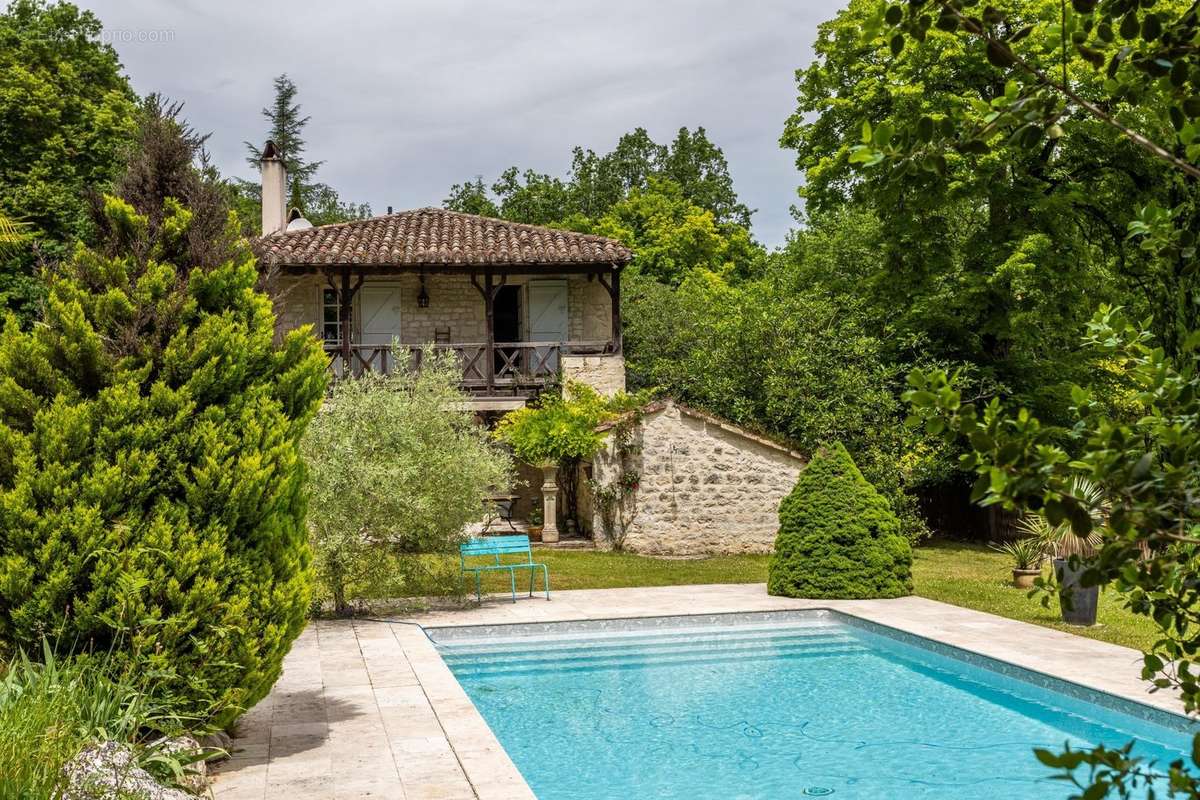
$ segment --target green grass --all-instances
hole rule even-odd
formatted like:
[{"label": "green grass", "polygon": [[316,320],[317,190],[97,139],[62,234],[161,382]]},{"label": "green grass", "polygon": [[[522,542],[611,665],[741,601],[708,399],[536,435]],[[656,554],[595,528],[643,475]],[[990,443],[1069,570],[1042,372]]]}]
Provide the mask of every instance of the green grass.
[{"label": "green grass", "polygon": [[[1011,586],[1008,558],[982,545],[938,540],[925,543],[915,550],[914,573],[915,593],[919,596],[1134,648],[1147,650],[1156,639],[1156,628],[1150,620],[1122,609],[1120,599],[1112,592],[1101,593],[1098,626],[1085,629],[1062,624],[1055,599],[1049,608],[1043,608],[1039,598],[1028,598],[1027,592]],[[765,582],[769,557],[760,555],[723,556],[699,559],[666,559],[620,553],[537,549],[534,557],[550,565],[552,590],[723,583]],[[494,575],[488,585],[493,592],[507,590]]]},{"label": "green grass", "polygon": [[[915,593],[919,596],[1138,649],[1147,650],[1157,638],[1153,622],[1124,610],[1118,597],[1112,592],[1101,593],[1098,626],[1085,629],[1062,624],[1055,598],[1048,609],[1042,606],[1039,597],[1029,598],[1026,591],[1012,587],[1008,557],[981,545],[935,539],[922,545],[915,550],[914,570]],[[721,583],[760,583],[766,581],[769,555],[745,555],[698,558],[662,558],[602,551],[537,548],[534,559],[550,566],[552,590],[588,589]],[[458,558],[444,558],[437,572],[442,575],[438,586],[451,591],[457,582]],[[484,577],[484,592],[508,592],[508,576],[494,573]],[[366,596],[381,597],[404,596],[403,587],[375,587]],[[432,594],[437,592],[409,586],[410,594]]]},{"label": "green grass", "polygon": [[914,554],[914,581],[916,594],[928,598],[1142,650],[1149,649],[1157,639],[1156,627],[1151,620],[1125,610],[1119,597],[1113,591],[1101,591],[1097,624],[1090,628],[1068,626],[1061,622],[1056,598],[1052,598],[1050,608],[1042,607],[1040,597],[1028,598],[1028,592],[1014,588],[1010,581],[1010,563],[1007,557],[984,546],[956,542],[934,541],[918,547]]},{"label": "green grass", "polygon": [[19,655],[0,662],[0,800],[51,800],[60,796],[66,788],[63,767],[85,747],[109,739],[130,745],[140,764],[169,786],[173,766],[180,766],[179,758],[147,747],[140,742],[144,736],[158,737],[159,733],[176,733],[183,729],[179,719],[164,705],[150,698],[133,676],[109,677],[110,667],[103,657],[59,660],[46,649],[39,663]]}]

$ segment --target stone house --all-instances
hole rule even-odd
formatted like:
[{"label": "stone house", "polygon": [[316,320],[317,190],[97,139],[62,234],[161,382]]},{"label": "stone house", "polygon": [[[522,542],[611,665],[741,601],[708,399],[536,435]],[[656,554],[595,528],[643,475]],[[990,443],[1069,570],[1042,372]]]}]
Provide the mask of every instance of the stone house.
[{"label": "stone house", "polygon": [[[806,461],[802,455],[782,445],[719,418],[668,400],[646,406],[635,425],[628,419],[601,426],[607,433],[605,448],[584,469],[592,484],[624,498],[627,523],[623,543],[626,550],[650,554],[688,555],[716,553],[770,553],[778,530],[778,504],[792,489]],[[613,513],[609,525],[588,480],[583,480],[579,507],[587,509],[597,546],[613,546],[605,527],[620,528],[619,514]]]},{"label": "stone house", "polygon": [[286,205],[286,170],[273,142],[266,143],[262,160],[262,237],[254,244],[261,266],[272,272],[280,332],[309,324],[324,341],[331,372],[338,377],[418,367],[425,347],[457,353],[463,368],[462,386],[476,412],[501,412],[520,407],[545,388],[562,380],[579,380],[608,393],[624,388],[620,306],[620,276],[632,253],[613,239],[430,208],[399,212],[356,221],[314,227]]},{"label": "stone house", "polygon": [[[262,160],[262,236],[254,243],[260,264],[272,277],[279,333],[309,325],[324,342],[331,374],[343,379],[370,371],[417,370],[427,348],[454,352],[458,356],[469,404],[485,423],[524,404],[548,387],[578,380],[609,396],[626,387],[621,321],[621,274],[633,254],[613,239],[430,208],[314,227],[286,205],[286,171],[273,142],[266,143]],[[802,461],[783,447],[669,401],[648,409],[638,430],[639,512],[625,543],[629,548],[651,553],[759,552],[772,548],[778,500],[790,490]],[[536,505],[545,508],[548,541],[565,521],[554,482],[543,488],[543,471],[521,464],[516,487],[497,487],[497,500],[507,505],[517,531]],[[627,460],[611,445],[577,477],[579,525],[602,545],[606,540],[588,488],[592,476],[603,486],[619,477]]]}]

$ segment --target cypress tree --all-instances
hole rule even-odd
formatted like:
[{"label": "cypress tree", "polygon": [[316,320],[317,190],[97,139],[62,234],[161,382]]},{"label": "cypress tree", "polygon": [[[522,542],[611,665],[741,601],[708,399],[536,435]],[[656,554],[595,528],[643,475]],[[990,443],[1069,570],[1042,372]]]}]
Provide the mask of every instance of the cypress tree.
[{"label": "cypress tree", "polygon": [[[11,315],[0,334],[0,639],[37,651],[44,636],[63,651],[110,650],[127,664],[144,671],[186,711],[226,722],[265,695],[279,674],[283,657],[303,626],[309,600],[310,569],[299,440],[324,396],[326,362],[318,342],[306,332],[295,332],[276,343],[271,302],[256,287],[256,263],[230,214],[219,239],[197,235],[198,222],[209,224],[219,205],[203,210],[204,221],[174,197],[147,214],[120,197],[105,196],[96,201],[98,241],[47,276],[48,294],[40,322],[25,332]],[[181,194],[204,197],[202,180],[177,182]],[[152,135],[175,135],[159,113]],[[139,206],[160,203],[154,190],[138,194]]]},{"label": "cypress tree", "polygon": [[780,526],[769,567],[768,588],[771,595],[811,598],[845,599],[898,597],[912,593],[911,546],[901,533],[900,524],[885,498],[864,478],[841,442],[819,449],[801,474],[792,492],[781,503],[779,512]]}]

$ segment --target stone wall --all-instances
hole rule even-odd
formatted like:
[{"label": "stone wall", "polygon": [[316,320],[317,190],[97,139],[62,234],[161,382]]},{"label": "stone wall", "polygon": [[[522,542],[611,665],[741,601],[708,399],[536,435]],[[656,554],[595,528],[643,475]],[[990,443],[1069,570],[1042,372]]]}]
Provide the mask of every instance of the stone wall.
[{"label": "stone wall", "polygon": [[602,395],[610,397],[626,388],[624,358],[620,355],[564,355],[561,360],[562,377],[564,385],[573,381],[589,385],[597,390]]},{"label": "stone wall", "polygon": [[[729,424],[668,402],[648,412],[632,435],[631,468],[640,472],[636,516],[625,541],[626,549],[649,554],[770,553],[777,531],[779,502],[792,490],[804,462],[798,455]],[[603,485],[614,483],[622,469],[611,432],[607,447],[592,463],[593,476]],[[607,546],[598,513],[592,515],[597,545]]]},{"label": "stone wall", "polygon": [[[482,297],[466,275],[431,275],[426,277],[426,290],[430,299],[429,307],[422,309],[416,304],[421,282],[418,275],[409,273],[390,277],[369,277],[365,280],[401,286],[402,295],[400,341],[406,344],[422,344],[435,341],[436,331],[449,329],[449,341],[455,343],[483,343],[486,339],[486,318]],[[574,341],[608,341],[611,336],[611,304],[607,291],[594,279],[590,281],[583,275],[568,276],[568,338]],[[328,286],[326,277],[318,275],[282,276],[277,281],[277,330],[281,333],[308,323],[319,327],[321,289]],[[535,278],[510,276],[505,285],[522,285]],[[521,300],[526,332],[528,327],[526,297]]]}]

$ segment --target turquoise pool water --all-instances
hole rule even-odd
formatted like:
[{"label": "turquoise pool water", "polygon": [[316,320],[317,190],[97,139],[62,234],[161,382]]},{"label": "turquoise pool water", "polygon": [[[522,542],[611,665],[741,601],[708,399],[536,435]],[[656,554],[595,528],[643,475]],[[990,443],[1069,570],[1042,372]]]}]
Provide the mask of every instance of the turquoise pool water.
[{"label": "turquoise pool water", "polygon": [[826,611],[805,615],[693,618],[429,631],[447,663],[540,800],[592,800],[660,798],[775,800],[809,797],[900,799],[1067,798],[1071,788],[1050,780],[1031,748],[1137,741],[1136,751],[1167,763],[1190,752],[1190,733],[1169,715],[1043,679],[1015,669],[845,619]]}]

